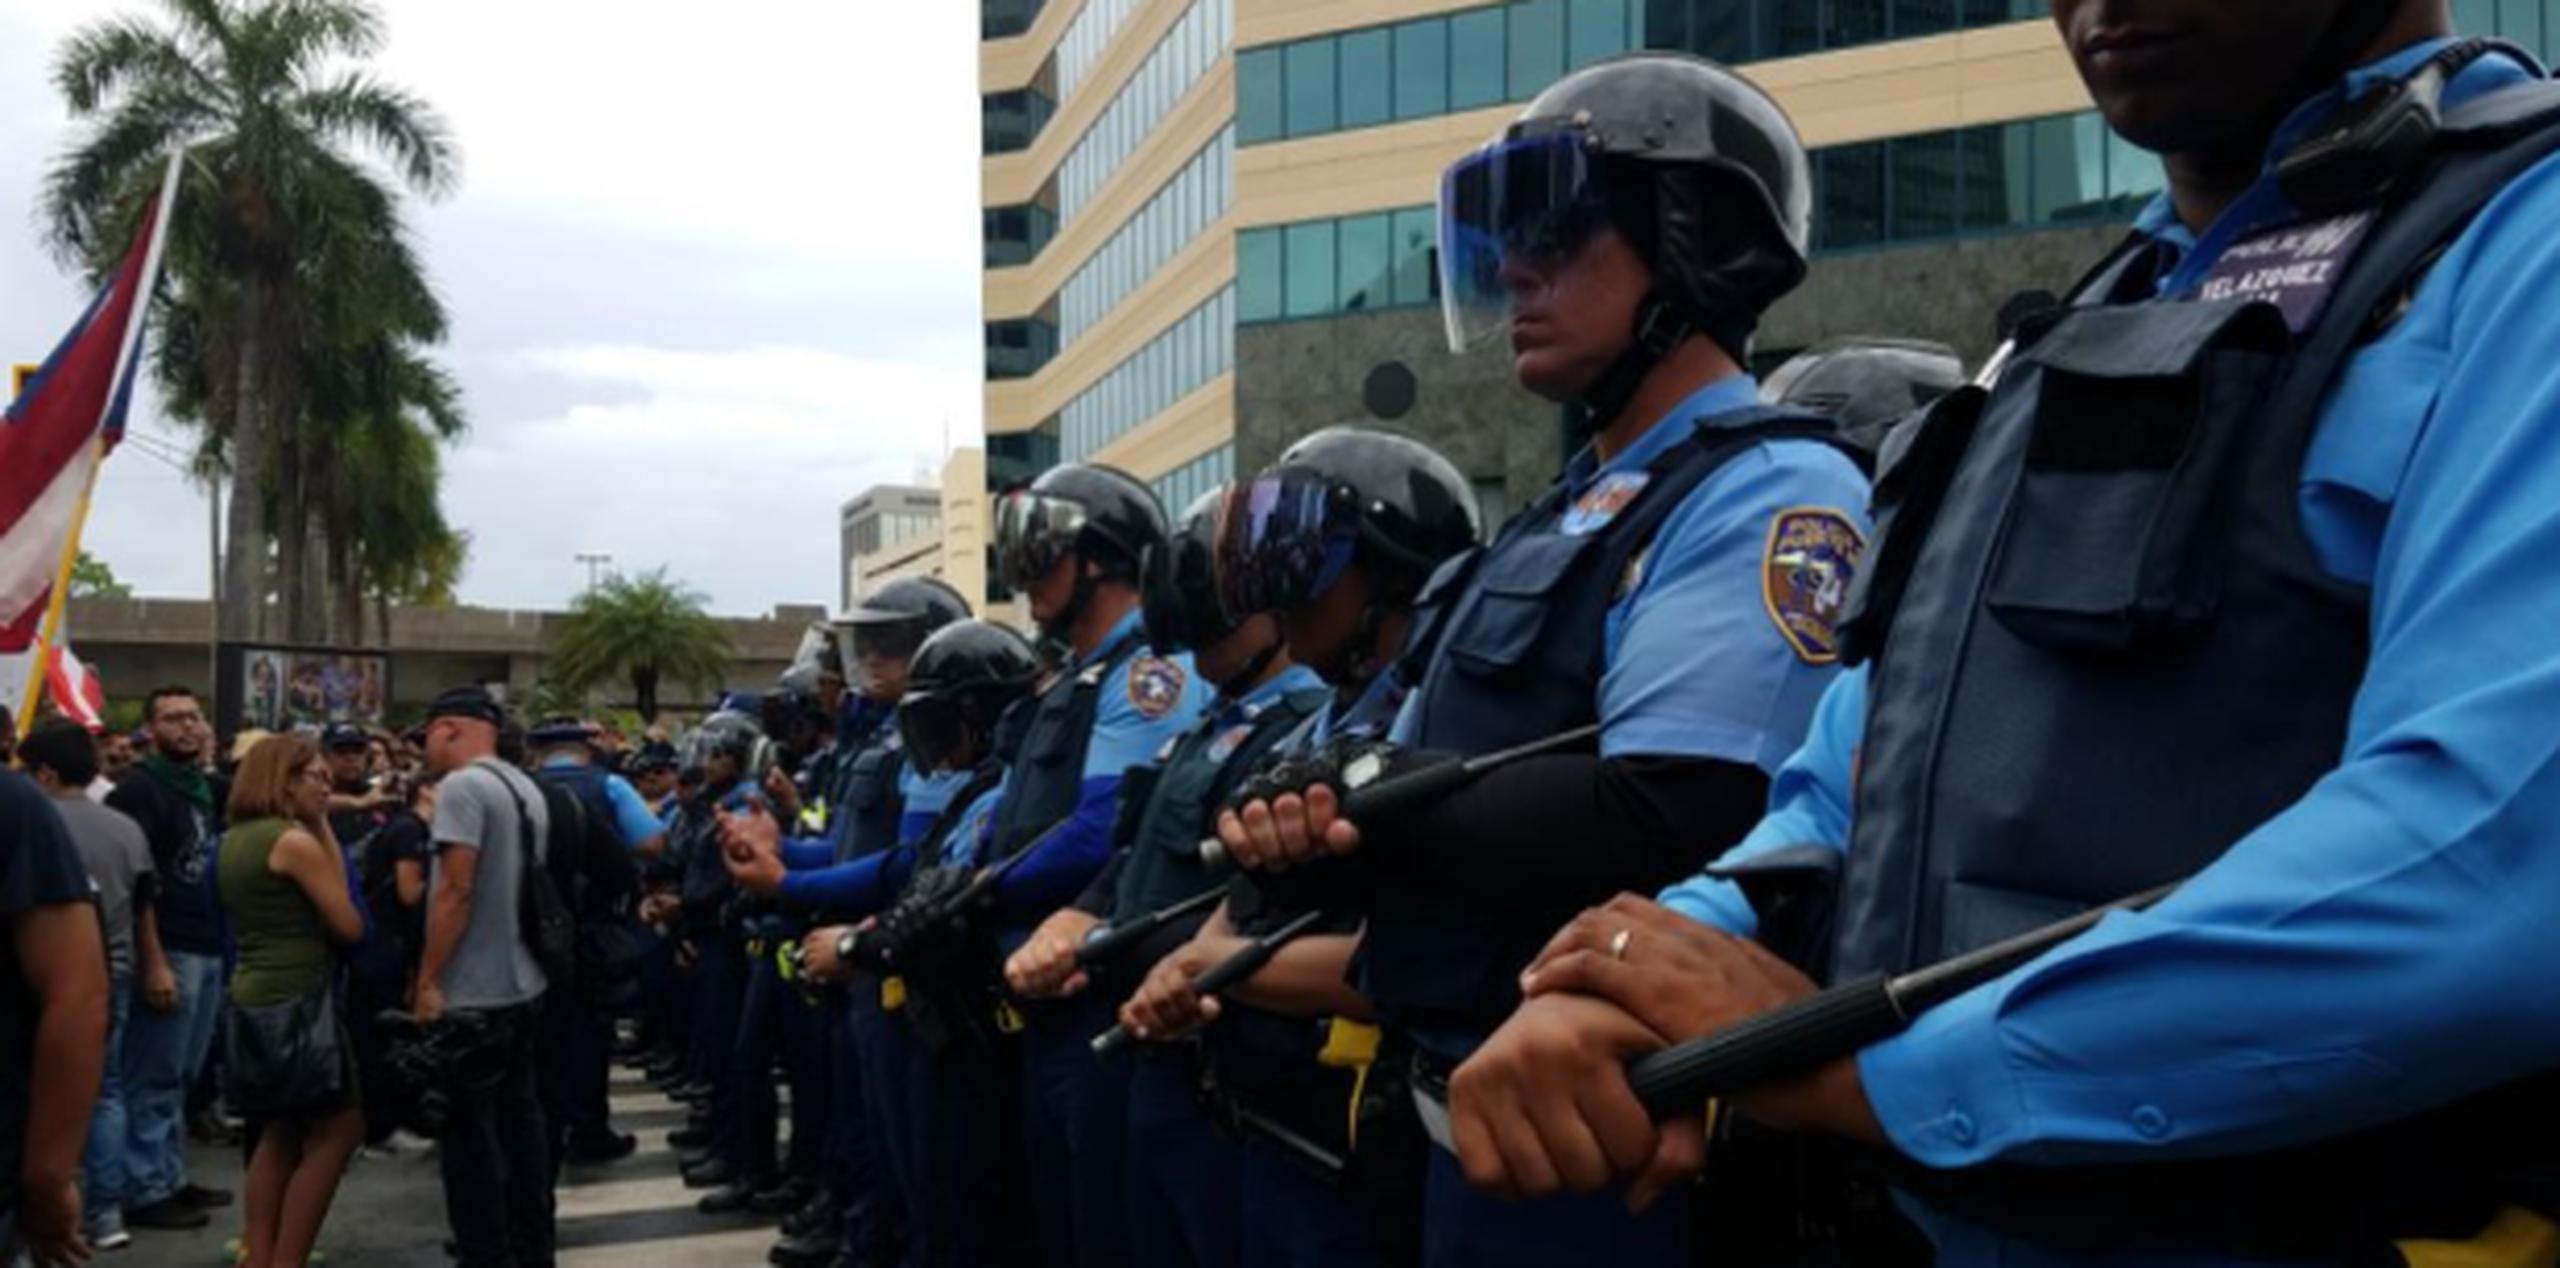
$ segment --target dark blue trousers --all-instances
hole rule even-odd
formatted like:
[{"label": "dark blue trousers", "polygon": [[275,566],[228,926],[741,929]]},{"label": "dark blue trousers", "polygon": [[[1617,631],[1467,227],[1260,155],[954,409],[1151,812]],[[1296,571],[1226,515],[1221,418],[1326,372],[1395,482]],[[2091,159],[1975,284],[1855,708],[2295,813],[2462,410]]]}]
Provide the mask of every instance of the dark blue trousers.
[{"label": "dark blue trousers", "polygon": [[715,1117],[722,1156],[750,1183],[760,1186],[777,1174],[776,1150],[780,1105],[773,1070],[783,1044],[783,1020],[789,988],[768,956],[751,957],[744,967],[745,986],[725,1074],[715,1098]]},{"label": "dark blue trousers", "polygon": [[790,1071],[792,1093],[790,1107],[791,1136],[784,1170],[815,1183],[832,1173],[827,1154],[834,1112],[835,1053],[842,1028],[831,1005],[823,1008],[790,983],[780,981],[777,967],[777,981],[781,991],[782,1056]]},{"label": "dark blue trousers", "polygon": [[1122,1164],[1127,1123],[1127,1051],[1098,1061],[1090,1043],[1113,1022],[1114,1008],[1091,991],[1041,1008],[1032,1014],[1021,1037],[1025,1163],[1039,1181],[1031,1188],[1033,1247],[1037,1263],[1046,1268],[1116,1268],[1129,1262]]},{"label": "dark blue trousers", "polygon": [[[1247,1268],[1380,1268],[1384,1261],[1374,1222],[1360,1199],[1339,1185],[1322,1179],[1277,1147],[1249,1136],[1241,1143],[1240,1262]],[[1602,1263],[1607,1261],[1566,1255],[1548,1263]]]},{"label": "dark blue trousers", "polygon": [[687,1062],[687,1081],[722,1086],[733,1048],[745,981],[744,952],[730,935],[714,930],[698,936],[692,984],[691,1021]]},{"label": "dark blue trousers", "polygon": [[1125,1196],[1133,1268],[1237,1268],[1241,1254],[1242,1157],[1239,1144],[1216,1128],[1198,1102],[1198,1073],[1187,1053],[1141,1050],[1134,1061],[1129,1082]]},{"label": "dark blue trousers", "polygon": [[924,1144],[924,1208],[914,1227],[914,1261],[926,1268],[1016,1268],[1030,1262],[1024,1205],[1025,1178],[1017,1085],[1018,1057],[1014,1052],[964,1041],[939,1053],[916,1052],[910,1067],[923,1094],[910,1104],[919,1121],[916,1136]]},{"label": "dark blue trousers", "polygon": [[1536,1268],[1563,1262],[1605,1263],[1626,1268],[1673,1267],[1693,1263],[1692,1206],[1687,1194],[1676,1187],[1641,1216],[1627,1213],[1622,1190],[1515,1202],[1468,1186],[1453,1154],[1434,1149],[1429,1160],[1424,1209],[1424,1262],[1427,1268]]},{"label": "dark blue trousers", "polygon": [[[919,1209],[913,1174],[921,1165],[921,1141],[908,1138],[909,1100],[922,1090],[908,1086],[902,1051],[883,1053],[884,1045],[905,1040],[903,1029],[879,1009],[878,983],[865,974],[849,985],[841,1011],[842,1036],[837,1056],[833,1148],[845,1210],[844,1245],[872,1263],[887,1263],[887,1253],[905,1238],[922,1237],[920,1222],[909,1214]],[[899,1261],[910,1265],[920,1261],[911,1242]]]}]

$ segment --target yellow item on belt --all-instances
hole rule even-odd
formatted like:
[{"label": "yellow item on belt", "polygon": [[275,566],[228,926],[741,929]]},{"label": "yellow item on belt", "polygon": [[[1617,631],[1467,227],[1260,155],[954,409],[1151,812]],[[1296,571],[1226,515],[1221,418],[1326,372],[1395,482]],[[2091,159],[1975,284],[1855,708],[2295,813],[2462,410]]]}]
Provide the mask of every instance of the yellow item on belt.
[{"label": "yellow item on belt", "polygon": [[799,820],[805,835],[824,835],[828,818],[827,809],[822,805],[813,804],[803,808],[799,816]]},{"label": "yellow item on belt", "polygon": [[769,943],[767,939],[758,937],[748,939],[745,945],[749,960],[760,959],[768,953]]},{"label": "yellow item on belt", "polygon": [[2409,1268],[2552,1268],[2560,1263],[2560,1225],[2523,1207],[2504,1207],[2479,1235],[2464,1241],[2413,1240],[2395,1244]]},{"label": "yellow item on belt", "polygon": [[906,984],[901,976],[892,975],[881,978],[879,995],[881,1008],[885,1012],[898,1012],[907,1004],[908,993]]},{"label": "yellow item on belt", "polygon": [[1000,1033],[1009,1035],[1021,1033],[1025,1029],[1026,1019],[1010,1000],[998,999],[995,1008],[995,1020]]},{"label": "yellow item on belt", "polygon": [[1337,1016],[1327,1019],[1327,1041],[1317,1057],[1319,1065],[1327,1068],[1356,1070],[1347,1108],[1348,1126],[1347,1141],[1353,1149],[1357,1147],[1361,1104],[1370,1072],[1376,1061],[1382,1038],[1382,1030],[1374,1025]]},{"label": "yellow item on belt", "polygon": [[796,944],[785,941],[777,944],[773,952],[780,979],[787,983],[796,983],[799,979],[799,961],[795,954]]}]

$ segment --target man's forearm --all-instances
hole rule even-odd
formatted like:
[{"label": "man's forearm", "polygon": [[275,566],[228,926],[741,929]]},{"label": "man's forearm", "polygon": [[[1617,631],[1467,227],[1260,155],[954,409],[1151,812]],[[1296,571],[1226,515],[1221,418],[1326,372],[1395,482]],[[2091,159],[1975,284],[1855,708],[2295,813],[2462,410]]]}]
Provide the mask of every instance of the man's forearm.
[{"label": "man's forearm", "polygon": [[1345,982],[1346,969],[1359,939],[1355,934],[1307,936],[1287,944],[1258,972],[1228,991],[1237,1001],[1271,1012],[1292,1016],[1343,1016],[1366,1021],[1373,1015],[1368,1001]]},{"label": "man's forearm", "polygon": [[22,1176],[27,1185],[52,1184],[77,1175],[92,1109],[100,1088],[109,1008],[103,963],[95,973],[80,974],[76,982],[47,984],[36,1035]]},{"label": "man's forearm", "polygon": [[135,915],[137,970],[146,977],[167,970],[169,966],[157,925],[156,911],[148,907],[137,909]]},{"label": "man's forearm", "polygon": [[457,947],[469,917],[472,895],[449,884],[435,885],[428,897],[425,942],[421,952],[419,973],[422,980],[440,985],[442,972]]}]

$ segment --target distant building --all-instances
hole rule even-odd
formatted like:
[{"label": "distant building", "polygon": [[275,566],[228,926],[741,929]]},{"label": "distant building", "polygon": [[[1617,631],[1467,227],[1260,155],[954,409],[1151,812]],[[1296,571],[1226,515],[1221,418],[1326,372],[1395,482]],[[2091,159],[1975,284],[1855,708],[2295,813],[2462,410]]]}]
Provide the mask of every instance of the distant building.
[{"label": "distant building", "polygon": [[909,575],[940,576],[942,491],[916,486],[878,485],[842,503],[840,514],[840,608],[851,608],[865,589],[886,580]]}]

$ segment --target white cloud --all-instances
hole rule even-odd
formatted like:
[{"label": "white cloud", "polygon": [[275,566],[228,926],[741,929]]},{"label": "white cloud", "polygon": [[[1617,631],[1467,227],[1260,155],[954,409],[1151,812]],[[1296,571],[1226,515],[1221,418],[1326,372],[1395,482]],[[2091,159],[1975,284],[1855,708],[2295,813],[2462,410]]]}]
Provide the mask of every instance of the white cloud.
[{"label": "white cloud", "polygon": [[[466,601],[557,607],[583,582],[577,551],[610,550],[627,569],[666,563],[732,613],[836,596],[836,507],[871,482],[908,480],[938,461],[946,426],[955,445],[980,435],[975,9],[963,3],[732,0],[715,7],[655,0],[385,0],[391,42],[378,70],[435,104],[463,148],[463,184],[451,200],[412,208],[425,256],[454,321],[444,358],[462,381],[473,429],[447,460],[447,514],[476,537]],[[37,245],[32,214],[43,166],[70,141],[68,124],[46,77],[55,46],[82,21],[154,8],[144,0],[0,0],[0,295],[0,361],[39,356],[74,316],[81,297]],[[89,535],[97,551],[146,593],[204,593],[204,504],[174,473],[131,453],[108,463]],[[173,431],[144,404],[139,426]]]}]

